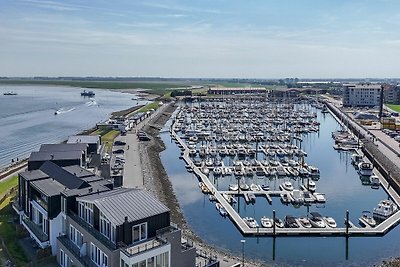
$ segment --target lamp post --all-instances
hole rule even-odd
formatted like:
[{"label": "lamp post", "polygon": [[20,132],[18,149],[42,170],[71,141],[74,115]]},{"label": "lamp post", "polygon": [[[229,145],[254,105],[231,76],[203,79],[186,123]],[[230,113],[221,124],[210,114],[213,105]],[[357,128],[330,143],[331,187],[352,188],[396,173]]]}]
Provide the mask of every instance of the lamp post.
[{"label": "lamp post", "polygon": [[244,267],[244,245],[246,241],[247,240],[242,239],[241,241],[242,247],[242,266]]}]

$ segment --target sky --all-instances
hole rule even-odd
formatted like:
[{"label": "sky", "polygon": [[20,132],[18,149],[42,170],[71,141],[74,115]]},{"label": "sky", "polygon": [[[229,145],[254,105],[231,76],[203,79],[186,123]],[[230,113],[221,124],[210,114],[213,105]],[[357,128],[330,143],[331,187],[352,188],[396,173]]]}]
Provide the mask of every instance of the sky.
[{"label": "sky", "polygon": [[389,78],[400,77],[400,0],[394,0],[179,0],[62,0],[0,0],[0,76],[97,76],[207,78],[282,78],[287,77],[310,78]]}]

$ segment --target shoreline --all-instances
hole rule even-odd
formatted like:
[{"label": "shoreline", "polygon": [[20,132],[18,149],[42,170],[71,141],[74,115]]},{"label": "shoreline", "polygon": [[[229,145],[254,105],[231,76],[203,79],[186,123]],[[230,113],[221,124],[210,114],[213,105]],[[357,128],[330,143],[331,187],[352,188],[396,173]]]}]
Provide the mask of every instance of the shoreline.
[{"label": "shoreline", "polygon": [[[195,243],[196,249],[201,251],[208,255],[217,257],[222,262],[231,262],[233,264],[241,262],[241,258],[232,254],[231,252],[212,245],[203,240],[191,229],[184,216],[170,180],[161,161],[160,153],[165,150],[165,145],[159,136],[160,130],[170,118],[176,107],[171,105],[169,107],[143,127],[143,130],[153,138],[146,143],[140,142],[139,148],[144,178],[144,185],[145,189],[152,193],[171,210],[171,221],[177,224],[181,229],[184,238],[189,239]],[[251,267],[267,266],[267,265],[249,260],[246,260],[246,266]]]}]

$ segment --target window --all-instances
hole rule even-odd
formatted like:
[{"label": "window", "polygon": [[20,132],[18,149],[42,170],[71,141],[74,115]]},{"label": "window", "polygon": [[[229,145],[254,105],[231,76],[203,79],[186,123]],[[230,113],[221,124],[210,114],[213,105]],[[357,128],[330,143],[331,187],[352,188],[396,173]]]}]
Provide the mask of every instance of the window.
[{"label": "window", "polygon": [[138,225],[133,226],[133,230],[132,232],[133,236],[132,241],[133,239],[133,243],[136,242],[141,241],[147,239],[147,223],[143,223]]},{"label": "window", "polygon": [[72,266],[72,261],[66,253],[61,249],[60,250],[60,258],[59,260],[60,266],[64,267],[68,267]]},{"label": "window", "polygon": [[115,243],[115,230],[116,230],[115,226],[112,226],[110,222],[105,215],[101,212],[100,213],[100,231],[102,234],[113,242]]},{"label": "window", "polygon": [[97,266],[108,267],[108,256],[96,246],[92,243],[91,244],[90,253],[90,257],[91,259]]},{"label": "window", "polygon": [[169,267],[169,252],[166,252],[162,254],[156,256],[156,266],[159,267]]},{"label": "window", "polygon": [[84,220],[91,225],[93,225],[93,203],[79,202],[78,216]]},{"label": "window", "polygon": [[71,224],[70,227],[70,239],[76,246],[80,248],[82,246],[83,242],[83,234],[73,226]]}]

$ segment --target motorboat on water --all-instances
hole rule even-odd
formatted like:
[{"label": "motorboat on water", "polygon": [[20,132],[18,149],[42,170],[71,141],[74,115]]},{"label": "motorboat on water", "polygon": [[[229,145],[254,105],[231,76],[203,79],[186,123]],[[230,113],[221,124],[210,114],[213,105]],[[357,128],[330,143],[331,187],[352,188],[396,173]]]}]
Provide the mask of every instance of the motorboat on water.
[{"label": "motorboat on water", "polygon": [[255,219],[251,217],[244,217],[243,219],[247,225],[251,228],[255,228],[259,227],[259,225]]},{"label": "motorboat on water", "polygon": [[359,221],[360,225],[364,226],[375,227],[376,225],[377,224],[375,219],[371,216],[371,212],[369,211],[363,211],[361,217],[360,216]]},{"label": "motorboat on water", "polygon": [[81,96],[90,97],[96,96],[94,95],[96,94],[92,91],[89,91],[83,90],[85,91],[81,92]]},{"label": "motorboat on water", "polygon": [[288,181],[285,181],[285,182],[281,184],[282,189],[288,191],[293,191],[294,188],[293,187],[292,183]]},{"label": "motorboat on water", "polygon": [[270,186],[268,185],[261,185],[262,190],[267,191],[271,190],[270,189]]},{"label": "motorboat on water", "polygon": [[307,217],[301,216],[303,217],[299,217],[297,220],[302,227],[307,228],[311,228],[312,226],[309,219]]},{"label": "motorboat on water", "polygon": [[261,220],[261,226],[265,228],[269,228],[273,227],[273,221],[272,219],[265,216],[262,216],[260,222]]},{"label": "motorboat on water", "polygon": [[325,195],[322,193],[314,193],[315,201],[319,203],[325,203],[326,201]]},{"label": "motorboat on water", "polygon": [[371,176],[373,173],[373,165],[371,163],[367,162],[360,162],[358,165],[358,171],[359,175],[364,176]]},{"label": "motorboat on water", "polygon": [[304,201],[304,196],[303,191],[296,189],[295,189],[291,192],[290,193],[293,199],[293,203],[298,204],[302,204]]},{"label": "motorboat on water", "polygon": [[364,157],[358,154],[352,154],[351,159],[351,163],[358,168],[358,165],[361,161],[362,163],[363,158]]},{"label": "motorboat on water", "polygon": [[289,228],[298,228],[300,227],[298,223],[297,222],[295,217],[291,215],[287,215],[284,220],[285,222],[285,226]]},{"label": "motorboat on water", "polygon": [[371,174],[370,179],[371,188],[375,189],[379,189],[380,185],[380,181],[378,176],[374,175],[372,175]]},{"label": "motorboat on water", "polygon": [[229,190],[232,191],[238,191],[239,186],[236,184],[230,184],[229,186]]},{"label": "motorboat on water", "polygon": [[337,223],[336,222],[333,218],[328,216],[324,216],[323,218],[325,221],[326,225],[332,228],[336,228],[337,227]]},{"label": "motorboat on water", "polygon": [[245,183],[240,183],[239,186],[240,190],[247,191],[250,189],[249,185]]},{"label": "motorboat on water", "polygon": [[4,92],[3,95],[7,96],[11,96],[18,95],[16,92],[12,91],[7,91],[9,92]]},{"label": "motorboat on water", "polygon": [[253,191],[260,191],[260,187],[257,185],[253,183],[250,185],[250,190]]},{"label": "motorboat on water", "polygon": [[315,199],[312,194],[312,193],[308,191],[304,191],[303,194],[305,204],[306,203],[312,203],[316,200]]},{"label": "motorboat on water", "polygon": [[220,215],[224,217],[227,216],[228,213],[227,212],[223,206],[221,205],[223,204],[217,203],[215,204],[216,208],[220,214]]},{"label": "motorboat on water", "polygon": [[285,226],[284,222],[280,219],[279,218],[275,218],[274,222],[275,226],[275,227],[282,228]]},{"label": "motorboat on water", "polygon": [[309,219],[312,226],[312,227],[317,228],[325,228],[326,226],[325,220],[323,219],[322,215],[317,212],[310,212],[311,218]]},{"label": "motorboat on water", "polygon": [[386,219],[398,211],[398,207],[393,201],[389,200],[381,200],[376,208],[373,209],[373,217],[377,219],[381,219],[384,220]]},{"label": "motorboat on water", "polygon": [[307,187],[308,190],[312,192],[315,192],[316,188],[316,183],[312,180],[308,180]]}]

